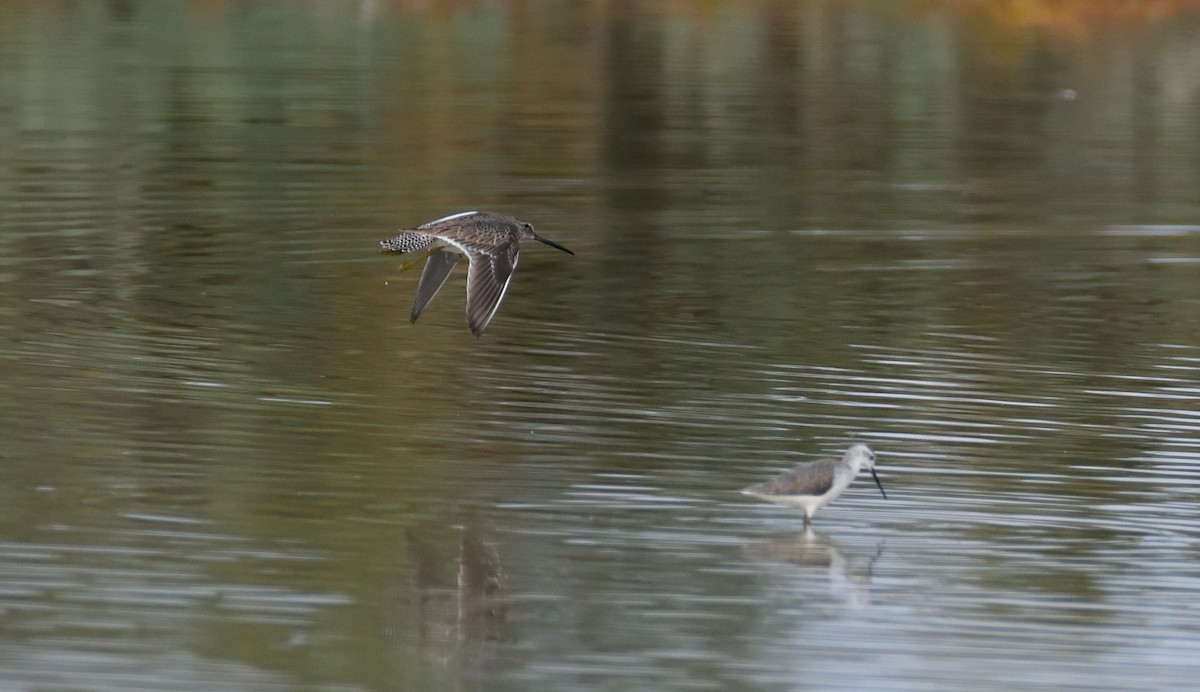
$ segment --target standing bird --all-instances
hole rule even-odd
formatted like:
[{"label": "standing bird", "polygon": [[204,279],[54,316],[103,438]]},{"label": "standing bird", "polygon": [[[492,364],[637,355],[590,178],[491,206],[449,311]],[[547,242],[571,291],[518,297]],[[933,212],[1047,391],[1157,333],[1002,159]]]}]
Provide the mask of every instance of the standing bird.
[{"label": "standing bird", "polygon": [[[573,255],[571,250],[536,234],[532,225],[514,218],[488,212],[469,211],[455,214],[423,224],[415,229],[405,230],[381,243],[383,253],[404,253],[426,250],[427,260],[415,294],[410,321],[415,322],[445,283],[454,267],[463,255],[469,260],[466,309],[469,329],[476,336],[480,336],[495,314],[508,288],[518,261],[521,240],[533,239]],[[402,264],[403,271],[420,262],[420,258]]]},{"label": "standing bird", "polygon": [[862,468],[869,470],[886,501],[886,494],[874,469],[875,454],[867,444],[858,443],[851,446],[840,459],[826,458],[801,464],[764,483],[745,488],[741,492],[746,495],[785,506],[802,509],[805,514],[804,524],[808,527],[816,511],[832,502],[846,489]]}]

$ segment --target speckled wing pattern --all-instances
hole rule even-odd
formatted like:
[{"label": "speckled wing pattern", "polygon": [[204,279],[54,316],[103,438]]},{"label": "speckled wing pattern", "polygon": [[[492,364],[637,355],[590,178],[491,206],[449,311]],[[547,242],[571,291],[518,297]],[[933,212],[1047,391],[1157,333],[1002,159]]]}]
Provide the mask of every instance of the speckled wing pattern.
[{"label": "speckled wing pattern", "polygon": [[807,495],[818,496],[826,493],[832,488],[836,480],[835,471],[837,459],[821,459],[782,473],[770,480],[744,490],[749,494],[770,496]]},{"label": "speckled wing pattern", "polygon": [[466,308],[469,330],[478,337],[486,328],[495,314],[506,292],[519,256],[519,238],[515,224],[476,213],[465,213],[434,222],[438,239],[467,256],[469,262]]},{"label": "speckled wing pattern", "polygon": [[[414,301],[411,319],[415,321],[446,282],[461,253],[469,259],[466,309],[469,329],[477,337],[484,331],[496,313],[505,296],[519,259],[522,224],[517,220],[489,213],[463,212],[423,224],[416,229],[405,230],[382,243],[384,249],[396,252],[410,252],[435,247],[423,271]],[[543,242],[568,252],[565,248],[539,238]]]}]

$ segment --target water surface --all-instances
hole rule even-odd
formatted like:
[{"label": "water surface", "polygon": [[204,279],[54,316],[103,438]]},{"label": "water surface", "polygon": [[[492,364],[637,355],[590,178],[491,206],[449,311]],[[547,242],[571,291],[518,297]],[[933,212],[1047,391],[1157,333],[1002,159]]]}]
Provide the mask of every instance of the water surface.
[{"label": "water surface", "polygon": [[[1151,2],[1071,11],[1069,4],[783,3],[606,6],[362,3],[4,3],[0,8],[0,332],[0,682],[13,689],[849,689],[1184,688],[1200,675],[1200,504],[1200,163],[1196,12]],[[374,249],[391,230],[471,207],[514,213],[578,254],[527,246],[505,305],[481,340],[466,331],[461,280],[452,281],[416,326],[406,320],[417,277]],[[860,479],[805,532],[798,514],[742,498],[735,489],[857,440],[874,445],[888,501]]]}]

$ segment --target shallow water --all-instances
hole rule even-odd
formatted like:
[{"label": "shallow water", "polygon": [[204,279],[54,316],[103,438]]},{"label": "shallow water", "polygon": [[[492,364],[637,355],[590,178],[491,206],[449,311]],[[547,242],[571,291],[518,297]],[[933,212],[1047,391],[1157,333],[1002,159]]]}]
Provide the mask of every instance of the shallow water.
[{"label": "shallow water", "polygon": [[[958,3],[770,3],[612,7],[286,3],[209,4],[0,2],[0,168],[0,686],[16,689],[957,689],[1186,687],[1200,675],[1200,289],[1200,147],[1197,143],[1197,14],[1138,2],[1075,15],[1058,2],[1036,17]],[[406,321],[417,276],[374,250],[392,229],[476,206],[519,215],[578,255],[527,245],[505,305],[481,340],[466,332],[461,281],[452,281],[415,326]],[[887,500],[863,477],[804,532],[799,514],[745,499],[735,490],[814,455],[839,454],[852,439],[873,444]]]}]

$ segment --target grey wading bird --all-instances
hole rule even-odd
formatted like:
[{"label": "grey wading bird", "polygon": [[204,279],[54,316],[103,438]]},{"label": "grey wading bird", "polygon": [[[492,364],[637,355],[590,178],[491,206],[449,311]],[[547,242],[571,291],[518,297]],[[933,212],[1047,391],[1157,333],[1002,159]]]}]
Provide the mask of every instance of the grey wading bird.
[{"label": "grey wading bird", "polygon": [[874,469],[876,455],[867,444],[858,443],[851,446],[841,458],[827,458],[803,463],[763,483],[745,488],[741,492],[746,495],[781,505],[804,510],[805,526],[809,525],[816,511],[834,501],[850,484],[862,468],[866,468],[871,474],[886,501],[887,497]]}]

